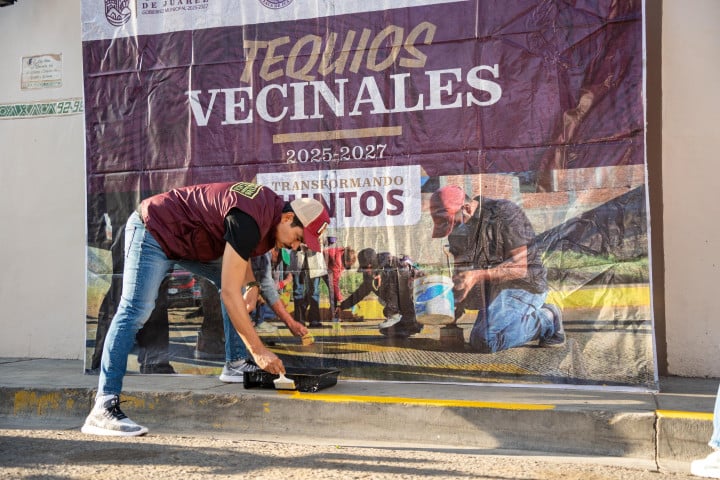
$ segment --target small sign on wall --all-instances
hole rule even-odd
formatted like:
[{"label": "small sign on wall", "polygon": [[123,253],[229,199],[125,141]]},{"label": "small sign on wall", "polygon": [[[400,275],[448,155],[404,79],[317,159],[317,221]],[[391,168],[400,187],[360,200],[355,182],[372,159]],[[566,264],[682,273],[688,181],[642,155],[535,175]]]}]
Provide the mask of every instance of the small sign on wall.
[{"label": "small sign on wall", "polygon": [[43,54],[34,56],[22,57],[21,86],[21,90],[51,88],[58,88],[62,86],[62,54]]}]

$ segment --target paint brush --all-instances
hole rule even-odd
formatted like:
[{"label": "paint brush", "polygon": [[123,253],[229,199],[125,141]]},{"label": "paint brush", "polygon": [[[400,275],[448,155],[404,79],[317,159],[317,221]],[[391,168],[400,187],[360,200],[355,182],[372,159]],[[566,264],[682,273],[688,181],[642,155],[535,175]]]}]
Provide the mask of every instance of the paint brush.
[{"label": "paint brush", "polygon": [[273,381],[274,383],[275,389],[282,390],[296,390],[295,382],[291,379],[287,378],[284,374],[281,373],[278,378]]}]

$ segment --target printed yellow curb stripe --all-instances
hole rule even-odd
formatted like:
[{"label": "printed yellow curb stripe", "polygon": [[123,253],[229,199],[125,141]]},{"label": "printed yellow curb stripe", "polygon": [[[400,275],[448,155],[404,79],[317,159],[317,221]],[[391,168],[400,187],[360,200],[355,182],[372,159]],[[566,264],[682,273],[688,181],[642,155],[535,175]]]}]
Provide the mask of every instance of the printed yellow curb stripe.
[{"label": "printed yellow curb stripe", "polygon": [[713,413],[693,412],[682,411],[666,410],[657,410],[656,414],[658,418],[688,419],[692,420],[711,421],[713,420]]},{"label": "printed yellow curb stripe", "polygon": [[[589,287],[571,290],[550,290],[546,301],[564,308],[597,308],[650,306],[650,285],[624,285],[622,286],[611,286]],[[364,300],[358,303],[355,313],[366,318],[383,318],[381,305],[375,300]],[[329,303],[321,301],[321,306],[329,307]],[[476,314],[477,310],[469,310],[471,314]]]},{"label": "printed yellow curb stripe", "polygon": [[510,410],[544,411],[555,409],[555,405],[545,404],[533,404],[498,402],[489,402],[465,400],[451,400],[397,397],[371,396],[306,393],[294,391],[286,391],[278,390],[277,393],[283,395],[291,396],[298,399],[305,400],[321,401],[332,403],[374,403],[429,406],[446,407],[475,408]]},{"label": "printed yellow curb stripe", "polygon": [[639,286],[605,287],[581,289],[567,292],[559,291],[550,291],[546,302],[555,304],[563,308],[598,308],[612,306],[646,306],[650,305],[650,288],[646,285]]}]

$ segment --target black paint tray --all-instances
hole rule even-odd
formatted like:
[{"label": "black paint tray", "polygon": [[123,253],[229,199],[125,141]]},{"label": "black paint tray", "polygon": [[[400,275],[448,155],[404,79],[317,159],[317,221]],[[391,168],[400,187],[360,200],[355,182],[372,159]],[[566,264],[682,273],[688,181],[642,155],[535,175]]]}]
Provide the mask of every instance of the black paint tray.
[{"label": "black paint tray", "polygon": [[[334,369],[291,368],[291,367],[286,369],[286,376],[295,382],[295,389],[302,392],[315,392],[322,389],[336,385],[340,370]],[[258,387],[263,388],[275,388],[274,382],[279,376],[259,369],[255,371],[243,371],[243,384],[246,389]]]}]

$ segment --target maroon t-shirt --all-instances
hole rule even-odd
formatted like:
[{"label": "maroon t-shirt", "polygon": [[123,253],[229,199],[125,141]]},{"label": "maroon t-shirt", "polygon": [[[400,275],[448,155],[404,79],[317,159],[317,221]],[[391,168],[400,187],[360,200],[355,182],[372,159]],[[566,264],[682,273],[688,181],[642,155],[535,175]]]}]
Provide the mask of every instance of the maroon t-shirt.
[{"label": "maroon t-shirt", "polygon": [[161,246],[168,258],[181,260],[212,261],[222,256],[225,248],[225,218],[231,209],[237,209],[251,216],[257,224],[260,234],[260,240],[252,253],[253,256],[264,254],[275,245],[275,231],[273,227],[279,223],[285,201],[270,189],[261,185],[243,182],[237,183],[215,183],[183,187],[150,197],[142,202],[140,208],[142,218],[146,226]]}]

